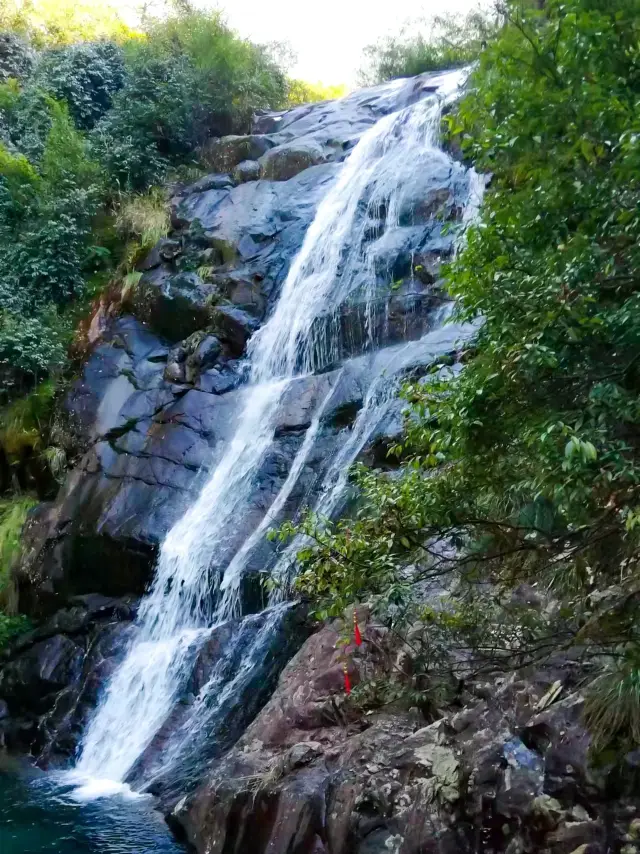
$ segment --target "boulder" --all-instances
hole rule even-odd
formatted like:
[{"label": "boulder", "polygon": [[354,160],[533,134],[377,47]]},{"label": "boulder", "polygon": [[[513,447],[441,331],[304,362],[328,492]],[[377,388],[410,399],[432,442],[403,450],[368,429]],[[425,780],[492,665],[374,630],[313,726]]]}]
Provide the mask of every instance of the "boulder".
[{"label": "boulder", "polygon": [[236,184],[240,184],[245,182],[259,180],[261,171],[260,164],[257,160],[244,160],[236,166],[233,172],[233,178]]},{"label": "boulder", "polygon": [[[588,789],[557,785],[559,776],[575,781],[581,759],[560,768],[554,757],[577,726],[577,695],[560,693],[559,702],[537,712],[552,687],[581,680],[572,661],[559,659],[549,670],[499,676],[493,682],[467,686],[465,707],[448,713],[429,725],[417,712],[371,711],[364,716],[344,693],[343,663],[346,657],[354,683],[363,674],[375,679],[382,661],[376,652],[393,640],[369,622],[365,608],[358,615],[364,641],[360,649],[340,642],[352,619],[326,626],[310,638],[283,671],[274,695],[238,742],[209,773],[200,788],[177,804],[172,814],[198,852],[217,854],[249,844],[257,854],[280,850],[302,854],[319,849],[334,854],[395,851],[399,854],[471,854],[480,850],[503,854],[546,851],[555,854],[605,854],[637,838],[631,818],[640,811],[640,795],[607,803],[604,781]],[[490,702],[477,696],[486,693]]]},{"label": "boulder", "polygon": [[213,335],[207,335],[200,343],[194,353],[193,358],[199,369],[205,370],[213,366],[216,362],[221,351],[222,346],[218,338]]},{"label": "boulder", "polygon": [[173,341],[179,341],[207,325],[210,317],[210,302],[211,290],[196,273],[190,272],[176,274],[164,265],[144,273],[135,291],[133,304],[136,315],[160,334]]},{"label": "boulder", "polygon": [[68,608],[58,612],[55,617],[21,638],[4,651],[0,680],[0,705],[5,712],[0,718],[0,740],[11,749],[27,749],[45,766],[54,756],[73,755],[84,724],[97,703],[101,686],[120,660],[126,647],[127,634],[135,611],[131,602],[96,596],[76,598]]},{"label": "boulder", "polygon": [[271,300],[276,296],[289,268],[292,259],[300,247],[306,231],[320,202],[337,172],[337,166],[327,164],[308,169],[288,181],[250,181],[229,189],[190,193],[174,199],[175,216],[187,227],[197,221],[212,246],[218,247],[227,263],[234,265],[247,281],[261,281],[265,299]]},{"label": "boulder", "polygon": [[231,353],[237,357],[243,354],[248,340],[259,326],[259,321],[247,312],[234,306],[216,306],[213,315],[213,323],[220,337],[227,345]]},{"label": "boulder", "polygon": [[323,163],[329,159],[323,146],[314,140],[309,142],[284,144],[270,150],[260,158],[260,177],[268,180],[279,181],[286,181],[309,167]]},{"label": "boulder", "polygon": [[263,289],[263,277],[259,274],[252,276],[241,269],[216,273],[211,278],[211,282],[220,296],[257,317],[261,319],[264,315],[267,303],[267,298]]},{"label": "boulder", "polygon": [[237,136],[233,135],[210,140],[206,143],[201,152],[201,162],[208,168],[218,173],[231,173],[241,162],[249,160],[258,160],[273,144],[267,137],[259,135]]}]

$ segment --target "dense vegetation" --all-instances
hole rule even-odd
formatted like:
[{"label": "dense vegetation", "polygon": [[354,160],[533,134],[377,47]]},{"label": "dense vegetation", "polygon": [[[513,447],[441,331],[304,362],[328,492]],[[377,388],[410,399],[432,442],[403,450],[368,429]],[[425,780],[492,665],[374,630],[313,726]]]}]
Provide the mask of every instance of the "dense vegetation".
[{"label": "dense vegetation", "polygon": [[469,92],[447,124],[467,157],[492,178],[479,223],[468,232],[466,247],[447,271],[447,283],[462,319],[483,318],[481,332],[463,355],[464,370],[452,376],[444,364],[405,388],[409,409],[406,437],[391,453],[403,462],[398,477],[359,471],[360,500],[353,516],[332,525],[310,517],[303,527],[310,537],[297,587],[331,614],[362,601],[374,601],[378,618],[405,638],[413,660],[411,676],[387,681],[385,698],[402,691],[428,705],[454,694],[460,678],[537,663],[564,649],[584,662],[589,716],[599,747],[625,748],[634,741],[640,722],[640,406],[640,52],[640,0],[558,0],[527,4],[513,0],[503,10],[506,19],[497,39],[483,52]]},{"label": "dense vegetation", "polygon": [[426,21],[420,20],[405,24],[398,33],[386,35],[364,49],[365,62],[360,74],[362,85],[372,85],[396,78],[409,77],[426,72],[462,66],[475,61],[479,56],[484,46],[494,37],[502,19],[502,14],[498,8],[489,12],[483,8],[478,8],[463,18],[452,15],[440,15]]}]

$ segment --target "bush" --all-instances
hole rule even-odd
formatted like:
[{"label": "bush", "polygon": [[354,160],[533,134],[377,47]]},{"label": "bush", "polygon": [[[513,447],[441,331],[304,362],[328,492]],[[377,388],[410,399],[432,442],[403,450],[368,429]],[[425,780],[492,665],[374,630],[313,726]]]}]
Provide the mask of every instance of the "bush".
[{"label": "bush", "polygon": [[4,0],[0,5],[0,29],[20,35],[38,48],[66,46],[73,43],[112,40],[119,42],[137,35],[123,21],[116,5],[102,0],[99,4],[92,0]]},{"label": "bush", "polygon": [[300,80],[293,79],[288,82],[287,95],[287,106],[294,106],[323,101],[336,99],[344,97],[347,93],[347,87],[343,85],[326,86],[321,83],[313,84]]},{"label": "bush", "polygon": [[77,129],[89,130],[111,109],[113,96],[124,84],[124,60],[121,48],[108,42],[71,45],[67,47],[49,50],[42,55],[35,75],[30,84],[50,93],[59,101],[66,102]]},{"label": "bush", "polygon": [[86,143],[74,128],[65,106],[44,95],[42,102],[46,110],[47,132],[35,165],[22,154],[13,154],[6,148],[0,147],[0,363],[5,394],[24,388],[64,362],[68,332],[61,310],[84,293],[86,273],[96,266],[92,248],[92,221],[100,199],[97,166],[88,158]]},{"label": "bush", "polygon": [[[36,503],[33,498],[23,496],[7,501],[0,502],[0,599],[5,605],[12,595],[11,588],[11,572],[21,550],[20,539],[21,533],[29,511]],[[2,624],[0,622],[0,636],[3,630]]]}]

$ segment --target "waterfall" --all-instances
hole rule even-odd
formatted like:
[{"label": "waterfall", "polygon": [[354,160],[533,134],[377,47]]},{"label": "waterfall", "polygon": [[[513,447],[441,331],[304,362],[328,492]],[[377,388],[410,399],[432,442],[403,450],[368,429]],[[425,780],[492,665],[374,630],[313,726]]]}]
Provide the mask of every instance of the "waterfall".
[{"label": "waterfall", "polygon": [[[196,655],[213,628],[241,615],[240,586],[247,561],[286,503],[316,442],[325,408],[341,376],[334,371],[326,396],[318,405],[285,480],[266,513],[239,545],[231,538],[240,520],[247,519],[261,468],[274,439],[279,408],[285,392],[296,379],[340,363],[339,311],[357,292],[365,304],[365,337],[373,347],[372,307],[375,297],[375,241],[370,240],[371,228],[384,235],[399,224],[415,176],[453,162],[436,146],[443,105],[461,81],[460,72],[445,77],[440,91],[382,119],[362,135],[321,204],[290,269],[270,318],[248,343],[249,381],[237,398],[234,435],[211,470],[198,497],[169,532],[160,549],[154,580],[141,604],[136,623],[136,633],[125,658],[104,689],[101,701],[86,729],[75,771],[79,780],[92,780],[86,794],[101,790],[95,779],[123,783],[168,717],[189,677]],[[387,414],[405,367],[446,351],[463,330],[436,330],[419,341],[363,357],[371,362],[363,405],[349,434],[326,473],[315,511],[330,517],[338,507],[346,487],[349,468]],[[241,668],[229,682],[222,683],[223,662],[215,668],[164,758],[165,764],[193,738],[196,717],[220,707],[249,670],[276,616],[270,617],[247,649]],[[294,557],[295,543],[284,552],[271,572],[285,581]],[[284,608],[273,595],[271,605],[275,615]]]}]

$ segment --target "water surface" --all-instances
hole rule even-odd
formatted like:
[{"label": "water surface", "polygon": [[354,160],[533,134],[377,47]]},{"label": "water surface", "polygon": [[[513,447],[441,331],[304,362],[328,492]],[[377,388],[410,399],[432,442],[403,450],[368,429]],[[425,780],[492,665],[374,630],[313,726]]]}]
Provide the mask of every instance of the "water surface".
[{"label": "water surface", "polygon": [[0,854],[126,854],[184,854],[185,849],[176,842],[160,813],[153,809],[154,804],[151,798],[128,798],[116,796],[81,803],[71,797],[71,786],[61,786],[54,775],[36,774],[12,768],[7,770],[0,767]]}]

